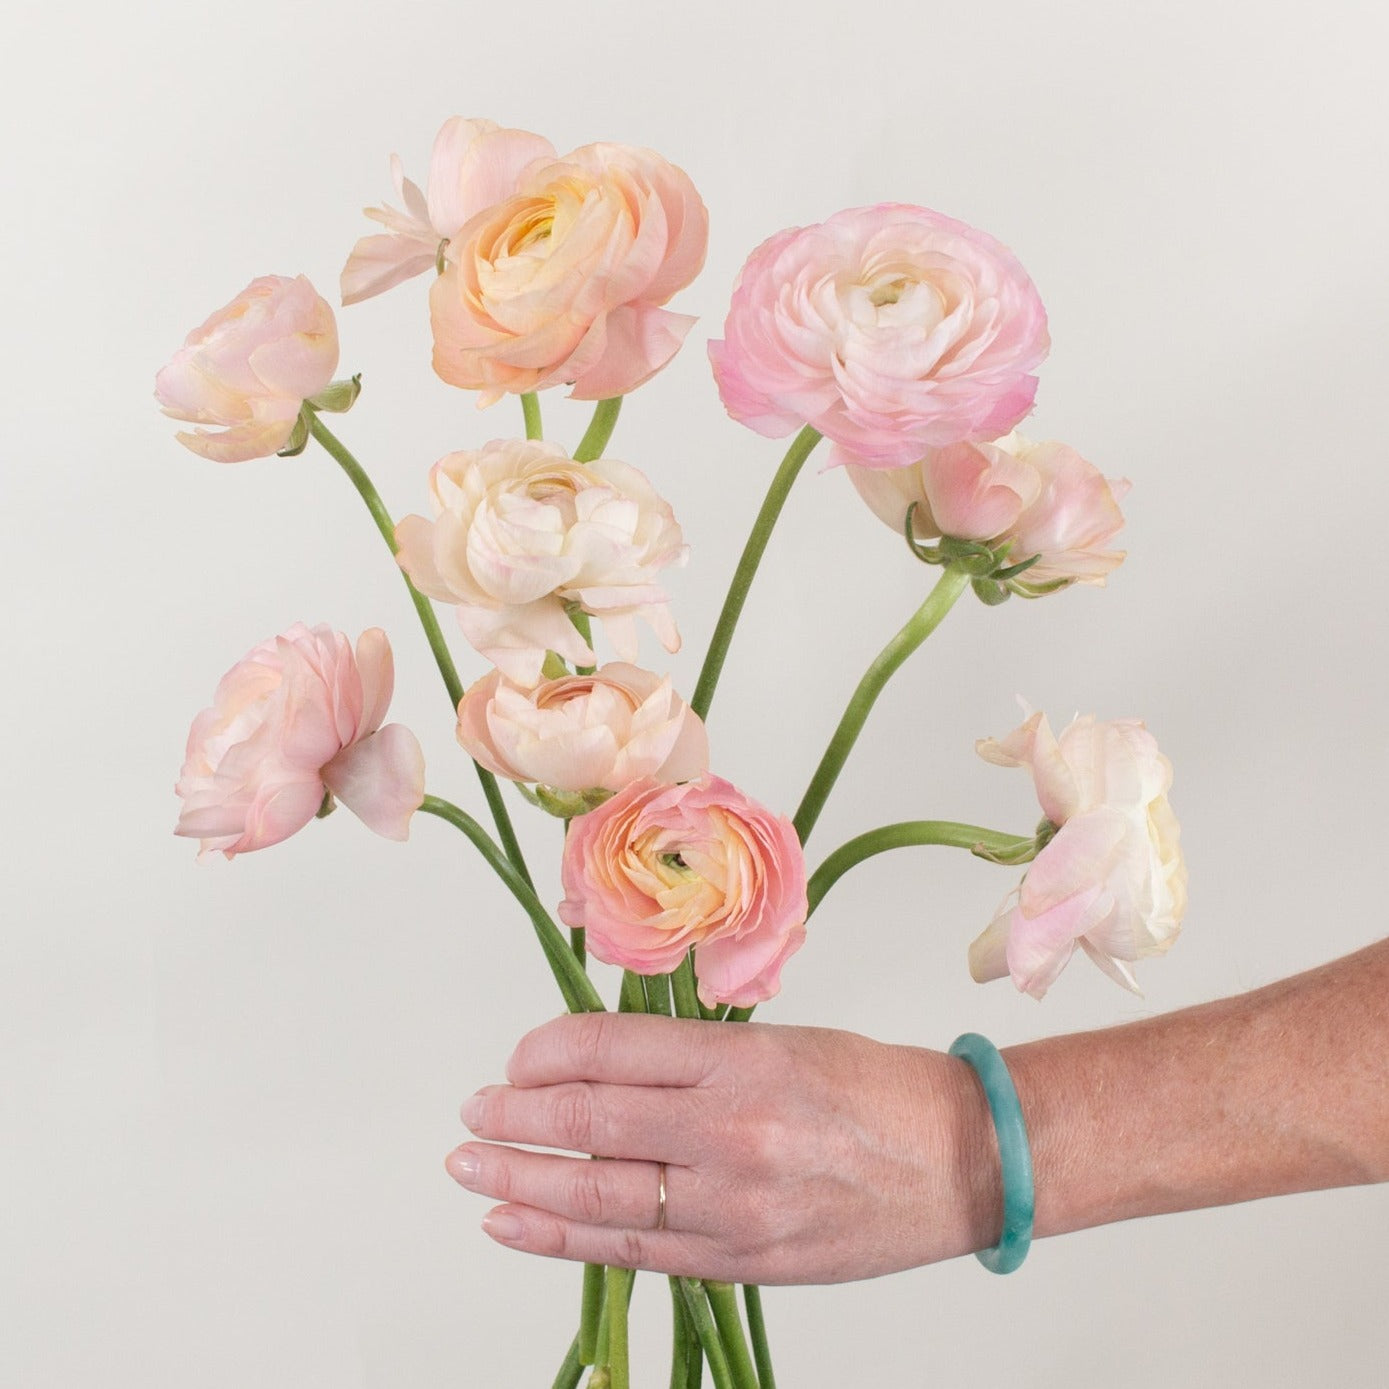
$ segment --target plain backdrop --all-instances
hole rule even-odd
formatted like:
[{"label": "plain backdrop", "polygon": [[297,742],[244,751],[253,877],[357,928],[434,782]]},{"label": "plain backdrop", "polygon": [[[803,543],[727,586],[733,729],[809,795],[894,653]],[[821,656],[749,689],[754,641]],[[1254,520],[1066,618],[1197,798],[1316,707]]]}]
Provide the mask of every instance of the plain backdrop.
[{"label": "plain backdrop", "polygon": [[[431,789],[482,812],[401,581],[357,497],[324,453],[220,467],[182,450],[151,400],[153,375],[190,329],[258,274],[306,272],[329,297],[367,206],[388,197],[391,152],[422,178],[435,129],[449,114],[480,115],[545,133],[561,151],[599,138],[655,147],[690,172],[712,212],[708,268],[674,305],[701,318],[677,361],[628,403],[610,452],[645,469],[674,504],[694,557],[671,581],[685,650],[644,655],[690,689],[730,571],[780,449],[724,416],[706,362],[738,265],[767,234],[875,200],[923,203],[988,229],[1013,247],[1042,290],[1055,340],[1029,434],[1069,440],[1110,475],[1129,477],[1127,561],[1108,586],[993,610],[965,601],[886,693],[811,842],[811,862],[855,832],[895,819],[945,816],[1026,831],[1038,814],[1026,776],[983,765],[972,742],[1015,726],[1021,694],[1062,724],[1076,711],[1145,718],[1172,762],[1192,889],[1184,937],[1129,997],[1079,959],[1043,1003],[968,979],[964,953],[1016,876],[949,850],[906,850],[862,866],[829,897],[766,1020],[823,1023],[938,1048],[970,1028],[1004,1043],[1144,1016],[1263,984],[1383,935],[1386,639],[1384,386],[1389,298],[1384,9],[1350,0],[920,4],[701,4],[243,3],[16,6],[8,20],[0,99],[6,134],[0,497],[5,795],[0,805],[0,1382],[23,1386],[547,1386],[573,1330],[579,1271],[498,1248],[477,1231],[485,1206],[443,1175],[460,1100],[500,1073],[514,1040],[560,1007],[527,923],[456,832],[422,816],[407,847],[376,839],[345,810],[274,850],[204,867],[171,831],[185,730],[227,665],[295,620],[388,629],[398,654],[396,716],[424,741]],[[769,1290],[766,1302],[783,1389],[839,1385],[1368,1385],[1383,1382],[1387,1188],[1319,1194],[1099,1229],[1041,1243],[1016,1277],[993,1279],[970,1259],[855,1286]],[[857,500],[844,477],[808,468],[792,497],[754,590],[710,723],[716,769],[771,806],[792,809],[855,680],[932,579]],[[425,470],[443,452],[521,430],[514,400],[485,413],[431,376],[423,281],[341,314],[342,372],[363,372],[364,397],[339,426],[397,514],[425,508]],[[636,1293],[638,1383],[664,1384],[668,1294],[652,1277]],[[555,900],[558,828],[514,803],[546,896]],[[549,393],[546,424],[572,446],[588,412]],[[456,640],[466,679],[483,666]]]}]

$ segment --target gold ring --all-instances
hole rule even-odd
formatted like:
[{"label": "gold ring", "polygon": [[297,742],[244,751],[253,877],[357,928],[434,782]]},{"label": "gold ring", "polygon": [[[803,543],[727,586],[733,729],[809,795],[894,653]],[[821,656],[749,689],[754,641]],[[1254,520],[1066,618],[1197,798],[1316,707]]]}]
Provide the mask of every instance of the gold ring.
[{"label": "gold ring", "polygon": [[666,1203],[667,1199],[666,1186],[666,1165],[663,1161],[658,1166],[658,1216],[655,1230],[660,1231],[666,1229]]}]

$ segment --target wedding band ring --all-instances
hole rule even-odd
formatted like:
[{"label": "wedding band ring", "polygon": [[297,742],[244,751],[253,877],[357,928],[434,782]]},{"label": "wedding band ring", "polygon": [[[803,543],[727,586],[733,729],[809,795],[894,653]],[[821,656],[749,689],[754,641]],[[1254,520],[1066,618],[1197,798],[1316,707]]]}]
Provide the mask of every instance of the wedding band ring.
[{"label": "wedding band ring", "polygon": [[667,1200],[666,1183],[666,1165],[663,1161],[658,1166],[658,1215],[655,1230],[660,1231],[666,1229]]}]

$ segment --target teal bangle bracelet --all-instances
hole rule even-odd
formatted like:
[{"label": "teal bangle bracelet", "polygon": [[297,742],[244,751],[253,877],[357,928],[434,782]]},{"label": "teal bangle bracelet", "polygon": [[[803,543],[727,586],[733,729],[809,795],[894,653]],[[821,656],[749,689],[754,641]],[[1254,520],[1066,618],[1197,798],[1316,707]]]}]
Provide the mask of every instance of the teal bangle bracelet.
[{"label": "teal bangle bracelet", "polygon": [[994,1121],[1000,1160],[1003,1197],[1002,1231],[998,1244],[975,1255],[989,1271],[1002,1275],[1016,1270],[1025,1260],[1032,1240],[1035,1204],[1034,1176],[1029,1142],[1018,1096],[1007,1066],[996,1047],[979,1033],[966,1033],[957,1038],[948,1051],[968,1063],[980,1080]]}]

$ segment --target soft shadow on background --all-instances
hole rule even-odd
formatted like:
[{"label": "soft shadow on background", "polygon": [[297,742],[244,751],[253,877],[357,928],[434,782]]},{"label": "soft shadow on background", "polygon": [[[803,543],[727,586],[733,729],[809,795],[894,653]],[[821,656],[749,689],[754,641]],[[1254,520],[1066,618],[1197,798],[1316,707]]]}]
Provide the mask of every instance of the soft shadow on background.
[{"label": "soft shadow on background", "polygon": [[[181,450],[151,400],[153,374],[193,326],[259,273],[306,273],[329,298],[367,206],[390,194],[389,154],[422,179],[435,128],[455,112],[542,131],[562,151],[599,138],[652,146],[689,171],[712,211],[708,269],[673,306],[701,317],[678,361],[628,403],[611,453],[644,469],[672,501],[694,553],[672,585],[687,647],[669,666],[688,691],[735,556],[780,450],[724,417],[703,358],[744,255],[772,231],[879,199],[924,203],[988,229],[1016,250],[1048,302],[1054,343],[1029,434],[1067,439],[1112,476],[1130,477],[1128,560],[1107,587],[991,611],[967,602],[888,690],[816,833],[811,858],[872,824],[931,815],[1026,831],[1038,814],[1025,778],[978,762],[972,740],[1014,727],[1019,693],[1053,715],[1143,716],[1172,760],[1193,889],[1185,936],[1128,997],[1079,960],[1043,1003],[968,980],[964,950],[1012,883],[1012,874],[947,851],[910,850],[865,864],[830,897],[765,1016],[938,1047],[968,1028],[1005,1042],[1135,1018],[1259,985],[1381,937],[1386,639],[1379,552],[1389,494],[1381,418],[1389,297],[1383,13],[1360,4],[1220,3],[801,4],[785,19],[725,0],[666,13],[643,3],[409,6],[250,1],[228,8],[75,6],[11,20],[0,100],[10,138],[0,555],[7,614],[3,952],[0,974],[1,1381],[29,1385],[354,1386],[548,1384],[572,1332],[578,1270],[495,1248],[476,1228],[485,1206],[444,1177],[459,1100],[498,1075],[515,1038],[560,1007],[523,917],[453,831],[421,818],[406,848],[374,838],[345,811],[277,849],[204,868],[170,831],[186,727],[232,660],[295,620],[388,629],[398,653],[395,716],[421,735],[435,793],[480,804],[404,589],[359,501],[324,454],[219,467]],[[1113,1227],[1041,1243],[1018,1276],[993,1280],[970,1260],[849,1287],[769,1291],[772,1343],[784,1385],[1369,1385],[1382,1374],[1386,1190],[1362,1188]],[[835,475],[806,471],[773,541],[710,720],[716,769],[771,806],[792,808],[855,680],[930,579]],[[521,430],[514,401],[485,412],[431,376],[422,282],[342,313],[343,373],[362,371],[365,394],[340,427],[397,514],[425,508],[425,470],[443,452]],[[637,1291],[638,1382],[663,1383],[667,1295],[654,1278]],[[526,843],[553,900],[558,825],[527,823]],[[588,414],[549,393],[547,425],[571,444]],[[482,667],[457,641],[465,679]]]}]

